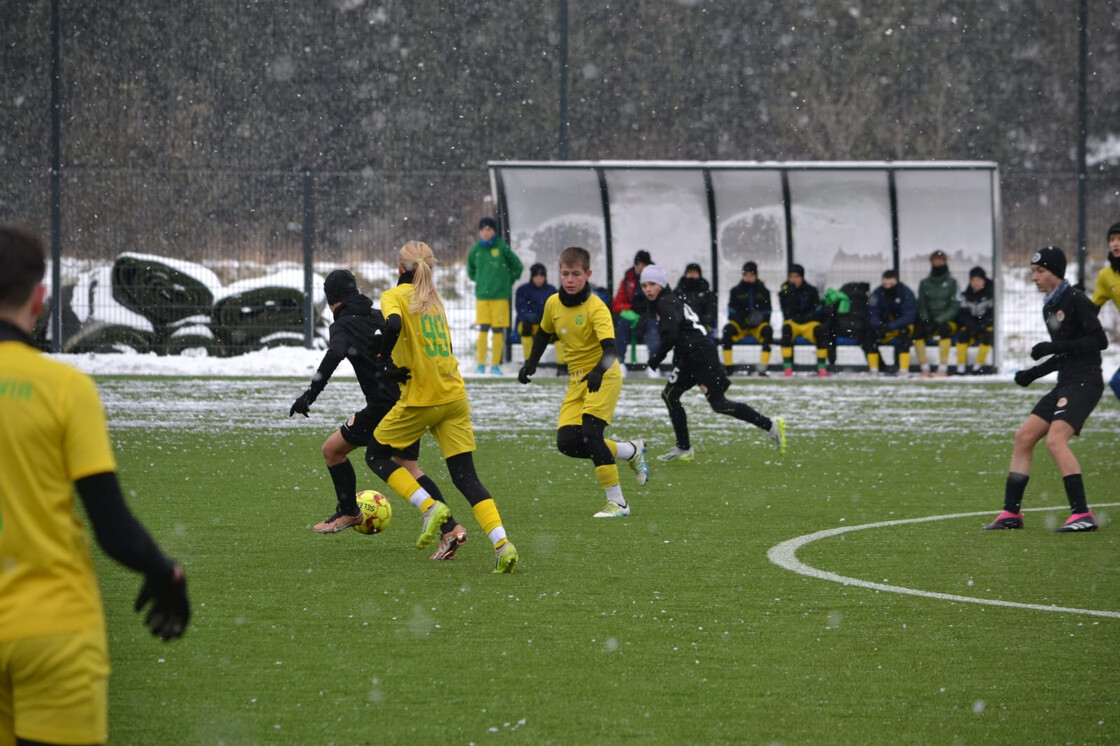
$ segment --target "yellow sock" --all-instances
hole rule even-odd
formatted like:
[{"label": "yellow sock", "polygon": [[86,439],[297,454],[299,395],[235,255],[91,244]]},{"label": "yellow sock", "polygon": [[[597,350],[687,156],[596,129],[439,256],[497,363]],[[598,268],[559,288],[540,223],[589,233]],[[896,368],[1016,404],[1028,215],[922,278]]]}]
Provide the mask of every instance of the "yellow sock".
[{"label": "yellow sock", "polygon": [[879,369],[880,365],[880,356],[878,352],[873,352],[867,354],[868,360],[869,368],[874,371]]},{"label": "yellow sock", "polygon": [[909,371],[911,355],[909,351],[903,352],[898,354],[900,372]]},{"label": "yellow sock", "polygon": [[[614,463],[596,467],[595,470],[596,475],[601,485],[605,489],[619,485],[620,482],[617,465]],[[618,449],[616,445],[615,451]]]},{"label": "yellow sock", "polygon": [[492,344],[491,359],[493,367],[501,364],[504,350],[504,330],[498,329],[492,329]]},{"label": "yellow sock", "polygon": [[818,367],[824,367],[827,362],[827,349],[817,348],[817,357]]},{"label": "yellow sock", "polygon": [[792,346],[790,347],[782,347],[781,352],[783,360],[783,365],[786,367],[792,367],[793,357],[793,350]]},{"label": "yellow sock", "polygon": [[771,356],[771,352],[767,350],[763,350],[760,355],[760,366],[765,368],[769,365],[769,361]]},{"label": "yellow sock", "polygon": [[925,340],[915,340],[913,344],[915,352],[917,356],[919,365],[927,365],[926,344]]},{"label": "yellow sock", "polygon": [[939,339],[939,363],[942,367],[948,365],[951,343],[951,339]]},{"label": "yellow sock", "polygon": [[617,442],[609,439],[605,439],[604,443],[605,442],[612,455],[617,458],[618,449]]},{"label": "yellow sock", "polygon": [[992,348],[992,345],[979,344],[978,353],[976,363],[979,366],[983,366],[987,357]]},{"label": "yellow sock", "polygon": [[959,342],[956,346],[957,361],[958,365],[967,365],[968,343],[966,342]]},{"label": "yellow sock", "polygon": [[731,349],[724,349],[723,352],[723,360],[725,366],[730,367],[733,363],[733,353]]},{"label": "yellow sock", "polygon": [[530,356],[532,347],[531,340],[533,338],[523,336],[522,339],[523,354],[524,360],[528,360]]},{"label": "yellow sock", "polygon": [[485,365],[489,330],[484,331],[480,331],[477,340],[477,351],[476,359],[478,365]]},{"label": "yellow sock", "polygon": [[502,528],[502,521],[499,512],[493,499],[489,498],[479,502],[471,507],[476,520],[483,530],[489,536],[497,529]]},{"label": "yellow sock", "polygon": [[[404,467],[399,467],[392,473],[387,481],[389,487],[411,503],[414,494],[421,489],[420,485]],[[418,507],[421,512],[427,511],[436,501],[428,495]]]}]

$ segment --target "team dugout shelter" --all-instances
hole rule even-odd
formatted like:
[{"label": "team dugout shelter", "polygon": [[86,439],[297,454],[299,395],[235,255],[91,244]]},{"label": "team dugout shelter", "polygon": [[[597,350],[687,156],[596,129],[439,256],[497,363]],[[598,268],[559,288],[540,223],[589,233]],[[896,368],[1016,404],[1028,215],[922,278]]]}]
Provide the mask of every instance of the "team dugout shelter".
[{"label": "team dugout shelter", "polygon": [[[647,249],[675,286],[689,263],[697,263],[719,299],[721,328],[727,321],[727,291],[740,281],[742,264],[753,260],[771,293],[774,310],[771,320],[777,340],[782,321],[777,294],[793,263],[805,267],[805,279],[821,292],[861,280],[875,289],[883,271],[892,267],[917,295],[919,281],[929,273],[929,255],[938,248],[947,254],[950,271],[964,290],[970,267],[979,266],[995,279],[1002,260],[998,164],[986,161],[770,162],[696,161],[493,161],[487,163],[500,232],[527,265],[539,261],[549,269],[549,281],[557,285],[559,253],[568,246],[583,246],[592,254],[592,284],[607,287],[612,296],[638,250]],[[861,364],[863,356],[855,346],[846,355],[848,364]],[[997,327],[993,364],[1000,367],[1001,346]],[[997,287],[996,326],[1000,311]]]}]

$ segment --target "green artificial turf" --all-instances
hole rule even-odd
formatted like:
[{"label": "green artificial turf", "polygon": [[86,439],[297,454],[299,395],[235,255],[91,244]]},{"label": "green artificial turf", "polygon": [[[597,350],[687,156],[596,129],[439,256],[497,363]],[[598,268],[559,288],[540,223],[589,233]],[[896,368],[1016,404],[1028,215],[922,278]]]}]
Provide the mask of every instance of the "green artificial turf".
[{"label": "green artificial turf", "polygon": [[[307,418],[286,416],[303,380],[100,378],[129,505],[167,550],[187,567],[194,615],[186,637],[167,645],[149,636],[130,609],[140,578],[99,555],[112,654],[110,739],[117,744],[746,743],[754,744],[1099,743],[1120,741],[1120,527],[1118,507],[1095,508],[1102,531],[1074,536],[1051,533],[1067,512],[1060,478],[1042,445],[1023,507],[1055,509],[1028,513],[1023,531],[981,532],[1000,509],[1013,431],[1045,390],[1002,383],[736,380],[728,395],[788,421],[789,451],[781,459],[763,432],[712,412],[698,393],[686,396],[697,460],[667,465],[653,458],[674,444],[657,381],[630,377],[608,436],[648,440],[652,477],[642,489],[622,464],[622,485],[634,513],[627,519],[592,520],[604,500],[591,465],[556,453],[554,425],[564,385],[543,375],[528,388],[507,380],[470,380],[480,477],[494,496],[522,560],[513,576],[493,575],[493,551],[448,477],[433,440],[424,439],[421,464],[440,485],[471,538],[452,562],[435,563],[413,546],[420,524],[414,509],[394,495],[392,524],[382,535],[315,535],[309,525],[331,514],[335,502],[320,451],[321,442],[360,402],[354,381],[333,381]],[[806,534],[861,524],[984,511],[981,515],[852,531],[805,544],[795,556],[810,567],[864,581],[952,596],[1109,612],[1111,616],[981,604],[849,585],[791,572],[767,559],[771,547]],[[1075,443],[1091,505],[1119,501],[1120,405],[1108,395]],[[360,488],[387,490],[354,453]]]}]

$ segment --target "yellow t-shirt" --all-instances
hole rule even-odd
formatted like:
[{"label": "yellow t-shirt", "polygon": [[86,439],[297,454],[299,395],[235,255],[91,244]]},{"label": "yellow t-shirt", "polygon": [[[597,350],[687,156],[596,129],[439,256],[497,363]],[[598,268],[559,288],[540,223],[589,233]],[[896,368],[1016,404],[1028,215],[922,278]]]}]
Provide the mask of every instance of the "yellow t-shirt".
[{"label": "yellow t-shirt", "polygon": [[104,627],[102,604],[87,534],[76,512],[72,483],[78,479],[116,470],[102,406],[92,379],[79,371],[50,359],[21,341],[0,341],[0,641]]},{"label": "yellow t-shirt", "polygon": [[550,296],[546,301],[539,328],[546,333],[557,335],[562,344],[569,372],[572,376],[581,376],[596,366],[602,356],[601,341],[615,337],[611,312],[597,295],[591,294],[587,300],[574,307],[563,306],[558,293]]},{"label": "yellow t-shirt", "polygon": [[413,314],[409,309],[412,299],[413,284],[404,283],[385,291],[380,298],[381,312],[387,320],[394,313],[402,318],[402,330],[391,355],[396,366],[410,368],[411,376],[403,387],[400,401],[406,406],[434,406],[466,398],[466,389],[458,367],[458,362],[452,353],[452,345],[445,314],[441,310],[420,315]]},{"label": "yellow t-shirt", "polygon": [[1103,306],[1111,299],[1120,311],[1120,273],[1106,265],[1099,273],[1096,282],[1094,291],[1091,298],[1092,302],[1099,307]]}]

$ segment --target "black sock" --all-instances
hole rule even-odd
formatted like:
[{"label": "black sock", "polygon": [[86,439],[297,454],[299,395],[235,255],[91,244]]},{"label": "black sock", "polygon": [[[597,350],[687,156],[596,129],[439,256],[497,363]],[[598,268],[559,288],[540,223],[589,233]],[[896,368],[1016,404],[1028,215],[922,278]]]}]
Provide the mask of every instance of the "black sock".
[{"label": "black sock", "polygon": [[[417,480],[420,485],[431,497],[439,502],[446,504],[441,492],[435,482],[426,473]],[[449,515],[447,520],[441,527],[441,533],[445,534],[452,530],[458,525],[453,516]]]},{"label": "black sock", "polygon": [[1008,512],[1018,514],[1020,511],[1022,501],[1026,486],[1029,480],[1029,476],[1021,473],[1009,472],[1006,483],[1005,490],[1004,510]]},{"label": "black sock", "polygon": [[1081,473],[1068,475],[1063,478],[1064,484],[1072,514],[1079,514],[1089,512]]},{"label": "black sock", "polygon": [[356,496],[356,475],[351,463],[347,460],[328,468],[334,487],[339,507],[348,515],[356,515],[358,511]]}]

